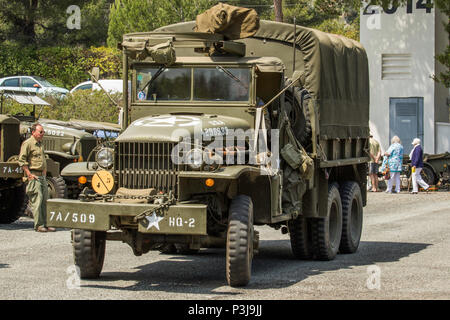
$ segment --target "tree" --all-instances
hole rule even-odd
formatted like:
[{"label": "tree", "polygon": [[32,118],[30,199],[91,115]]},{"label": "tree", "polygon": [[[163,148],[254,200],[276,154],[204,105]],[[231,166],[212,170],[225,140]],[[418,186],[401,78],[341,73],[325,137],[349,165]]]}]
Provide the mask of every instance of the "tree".
[{"label": "tree", "polygon": [[[106,28],[109,3],[112,0],[61,0],[57,1],[47,0],[0,0],[0,41],[29,45],[71,45],[80,44],[88,46],[102,44],[106,41],[107,28]],[[67,9],[72,6],[76,6],[79,11],[81,25],[80,29],[70,29],[67,23],[71,13],[67,13]]]},{"label": "tree", "polygon": [[[446,88],[450,88],[450,49],[449,42],[447,42],[446,50],[442,53],[436,56],[436,60],[446,67],[448,69],[444,72],[441,72],[433,77],[435,81],[443,84]],[[436,0],[436,5],[442,12],[446,14],[447,18],[446,22],[444,22],[445,29],[450,36],[450,26],[449,20],[450,14],[450,3],[446,0]],[[450,42],[450,37],[448,39]]]},{"label": "tree", "polygon": [[283,17],[282,4],[282,0],[273,0],[274,9],[275,17],[275,21],[282,22],[283,22]]},{"label": "tree", "polygon": [[108,45],[114,47],[121,41],[123,34],[134,32],[140,32],[151,31],[162,26],[179,22],[194,20],[197,15],[208,9],[211,5],[210,0],[115,0],[110,10],[108,34]]}]

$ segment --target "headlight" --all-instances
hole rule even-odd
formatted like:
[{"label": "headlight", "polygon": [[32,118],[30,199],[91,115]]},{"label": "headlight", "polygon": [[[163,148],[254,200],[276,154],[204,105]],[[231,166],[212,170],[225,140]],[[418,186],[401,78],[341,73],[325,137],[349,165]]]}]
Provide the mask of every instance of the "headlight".
[{"label": "headlight", "polygon": [[96,161],[100,167],[107,169],[113,166],[113,156],[114,150],[111,148],[101,148],[96,154]]},{"label": "headlight", "polygon": [[184,159],[184,163],[189,166],[192,170],[200,170],[203,164],[203,151],[199,148],[194,148],[187,152]]}]

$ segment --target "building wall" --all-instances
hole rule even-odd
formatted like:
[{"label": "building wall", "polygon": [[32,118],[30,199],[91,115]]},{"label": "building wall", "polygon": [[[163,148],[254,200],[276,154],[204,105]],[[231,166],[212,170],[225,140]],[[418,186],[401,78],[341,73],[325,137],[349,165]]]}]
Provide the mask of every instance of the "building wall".
[{"label": "building wall", "polygon": [[[424,135],[422,144],[426,153],[435,153],[435,84],[431,77],[435,72],[435,12],[434,8],[428,11],[423,8],[416,9],[417,2],[423,3],[421,0],[413,0],[410,8],[405,6],[385,12],[378,7],[363,5],[361,12],[360,40],[367,52],[369,61],[370,83],[370,127],[375,139],[379,140],[384,150],[390,145],[389,124],[390,98],[423,97],[423,123]],[[401,74],[396,80],[397,75],[386,76],[387,80],[382,79],[382,54],[398,55],[397,54],[409,55],[409,66],[406,70],[411,74],[407,75]],[[415,137],[411,137],[410,141],[403,141],[404,145],[411,142]]]}]

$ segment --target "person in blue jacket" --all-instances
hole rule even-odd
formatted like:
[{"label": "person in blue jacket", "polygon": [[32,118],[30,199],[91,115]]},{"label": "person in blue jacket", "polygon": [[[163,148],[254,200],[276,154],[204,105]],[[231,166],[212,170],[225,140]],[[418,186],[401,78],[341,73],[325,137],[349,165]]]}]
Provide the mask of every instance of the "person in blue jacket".
[{"label": "person in blue jacket", "polygon": [[[390,178],[388,181],[387,186],[386,193],[400,193],[401,183],[400,178],[400,174],[402,170],[403,152],[403,146],[401,145],[401,141],[398,136],[394,136],[391,140],[391,144],[387,150],[384,155],[385,155],[382,166],[382,170],[383,172],[388,165],[390,172]],[[395,185],[395,191],[392,191],[394,183]]]},{"label": "person in blue jacket", "polygon": [[410,154],[411,163],[412,171],[412,186],[413,188],[411,194],[418,194],[418,184],[425,190],[429,189],[429,185],[422,179],[421,172],[423,168],[423,151],[420,142],[421,142],[419,138],[415,138],[412,143],[414,147]]}]

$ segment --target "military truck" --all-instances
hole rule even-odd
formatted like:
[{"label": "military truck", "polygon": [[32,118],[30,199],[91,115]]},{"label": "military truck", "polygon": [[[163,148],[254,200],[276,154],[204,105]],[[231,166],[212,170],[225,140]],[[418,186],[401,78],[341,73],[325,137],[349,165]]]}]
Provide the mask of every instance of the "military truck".
[{"label": "military truck", "polygon": [[[151,32],[126,34],[121,45],[123,52],[123,80],[131,78],[131,97],[124,99],[125,129],[114,142],[113,148],[101,150],[101,164],[92,181],[92,188],[85,188],[79,200],[53,199],[48,201],[48,226],[71,228],[75,262],[83,279],[100,277],[105,255],[106,240],[127,242],[137,257],[151,250],[166,250],[171,247],[182,253],[196,253],[200,248],[225,247],[227,283],[231,286],[244,286],[250,281],[252,260],[258,249],[259,234],[254,226],[268,225],[290,235],[293,255],[299,259],[333,260],[337,253],[354,253],[358,248],[362,231],[363,208],[366,204],[366,191],[369,102],[368,65],[365,51],[359,43],[342,37],[295,25],[253,19],[253,24],[241,23],[254,13],[247,9],[228,6],[239,14],[227,12],[225,16],[239,17],[228,26],[239,35],[234,37],[216,32],[202,32],[200,20],[172,25]],[[124,93],[128,92],[128,81],[124,81]]]},{"label": "military truck", "polygon": [[[423,159],[423,170],[421,171],[421,175],[425,182],[429,185],[439,185],[439,187],[450,189],[450,155],[449,151],[444,153],[436,154],[424,154]],[[407,154],[403,159],[403,171],[409,179],[411,173],[411,161]]]},{"label": "military truck", "polygon": [[[66,197],[77,198],[83,186],[76,180],[68,179],[66,180],[60,176],[60,170],[71,163],[80,162],[88,158],[89,154],[97,145],[100,140],[91,133],[87,132],[79,126],[86,123],[66,122],[39,118],[40,111],[36,110],[36,106],[42,107],[51,106],[35,94],[31,93],[23,93],[7,90],[0,91],[1,103],[1,110],[0,114],[4,114],[4,102],[8,99],[14,100],[20,104],[29,106],[30,114],[19,113],[12,115],[3,115],[4,122],[9,124],[16,123],[13,119],[17,120],[19,124],[16,131],[16,125],[13,126],[12,133],[7,135],[2,141],[2,147],[11,148],[14,152],[2,161],[8,161],[8,168],[4,167],[5,173],[11,171],[8,176],[14,171],[17,180],[15,183],[22,185],[18,178],[23,175],[21,168],[18,168],[17,157],[20,151],[20,146],[23,141],[30,137],[32,124],[37,121],[41,123],[45,131],[43,143],[47,158],[48,173],[47,180],[49,188],[49,198],[62,198]],[[5,218],[5,221],[13,222],[23,213],[32,216],[32,212],[26,205],[28,201],[26,196],[22,196],[20,191],[17,195],[18,199],[25,199],[25,211],[22,205],[16,206],[12,209],[8,209],[11,214],[11,218]],[[94,126],[91,124],[89,128],[93,130]],[[108,127],[102,129],[117,129]],[[15,198],[12,203],[18,203]],[[6,200],[11,197],[5,197]],[[7,185],[11,185],[8,181]]]}]

